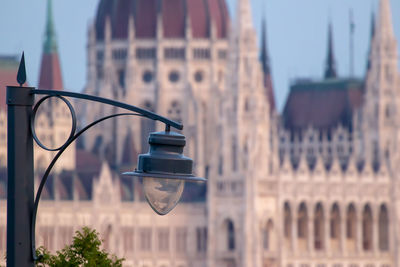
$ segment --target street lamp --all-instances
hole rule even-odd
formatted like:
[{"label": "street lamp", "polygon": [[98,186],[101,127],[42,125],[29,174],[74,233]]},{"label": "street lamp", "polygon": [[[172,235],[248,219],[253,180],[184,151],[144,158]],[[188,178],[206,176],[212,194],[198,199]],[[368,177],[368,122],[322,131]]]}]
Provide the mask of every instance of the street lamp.
[{"label": "street lamp", "polygon": [[[19,267],[34,266],[34,261],[38,259],[35,244],[35,234],[36,216],[41,194],[49,174],[55,163],[65,150],[82,134],[95,125],[105,120],[121,116],[139,116],[165,123],[165,131],[152,133],[149,137],[150,148],[148,153],[139,155],[137,169],[132,172],[127,172],[123,175],[142,178],[145,196],[152,209],[160,215],[165,215],[175,207],[181,198],[185,182],[207,181],[206,179],[193,175],[193,160],[183,155],[183,149],[186,143],[184,135],[169,130],[172,127],[182,131],[183,125],[149,111],[130,105],[116,101],[95,96],[65,91],[49,90],[42,90],[31,87],[22,87],[26,80],[24,54],[22,54],[17,79],[20,86],[7,86],[8,124],[8,161],[7,165],[8,173],[7,204],[7,266],[15,266]],[[71,132],[66,142],[58,148],[47,148],[38,138],[35,131],[35,117],[39,107],[44,101],[53,97],[58,98],[66,104],[71,114],[72,122]],[[131,112],[114,114],[101,118],[89,124],[79,131],[76,131],[76,115],[73,107],[66,97],[82,99],[101,103],[124,109]],[[43,176],[34,199],[33,140],[42,148],[49,151],[57,151],[57,153],[47,168]],[[34,95],[45,95],[43,96],[34,106]]]}]

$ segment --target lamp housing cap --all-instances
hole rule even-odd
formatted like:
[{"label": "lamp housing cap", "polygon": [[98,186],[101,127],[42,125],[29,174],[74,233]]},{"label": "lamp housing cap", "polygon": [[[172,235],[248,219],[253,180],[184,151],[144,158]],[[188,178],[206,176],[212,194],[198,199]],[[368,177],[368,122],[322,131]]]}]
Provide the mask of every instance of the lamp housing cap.
[{"label": "lamp housing cap", "polygon": [[163,131],[161,132],[155,132],[151,133],[148,140],[150,145],[149,152],[145,154],[140,154],[138,158],[138,164],[137,169],[133,172],[124,173],[124,175],[129,175],[143,177],[153,177],[169,179],[180,179],[190,181],[206,181],[206,179],[193,176],[193,160],[183,155],[183,150],[186,143],[185,136],[179,133],[168,131]]}]

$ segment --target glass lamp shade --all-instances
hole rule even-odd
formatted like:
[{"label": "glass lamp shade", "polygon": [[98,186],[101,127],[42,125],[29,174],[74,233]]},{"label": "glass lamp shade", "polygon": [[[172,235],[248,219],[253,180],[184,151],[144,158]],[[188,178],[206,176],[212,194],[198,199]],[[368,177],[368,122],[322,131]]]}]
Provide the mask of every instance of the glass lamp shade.
[{"label": "glass lamp shade", "polygon": [[177,204],[181,198],[184,188],[184,180],[178,179],[171,179],[148,177],[144,177],[143,180],[144,193],[147,200],[150,205],[155,212],[160,215],[165,215],[169,213]]},{"label": "glass lamp shade", "polygon": [[149,139],[150,148],[148,153],[139,155],[137,168],[132,172],[127,172],[123,174],[143,178],[144,194],[148,202],[154,211],[160,215],[165,215],[171,211],[178,203],[183,193],[185,181],[189,182],[206,181],[206,178],[197,177],[192,173],[193,167],[193,160],[183,155],[183,150],[186,142],[184,136],[178,133],[168,131],[164,132],[155,132],[150,134]]}]

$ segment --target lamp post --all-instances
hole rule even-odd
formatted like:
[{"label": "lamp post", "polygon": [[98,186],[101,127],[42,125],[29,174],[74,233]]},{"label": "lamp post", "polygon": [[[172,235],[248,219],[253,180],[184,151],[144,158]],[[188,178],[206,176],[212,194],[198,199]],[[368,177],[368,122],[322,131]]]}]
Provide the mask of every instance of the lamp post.
[{"label": "lamp post", "polygon": [[[137,169],[123,174],[143,178],[144,193],[148,202],[155,212],[164,216],[176,206],[183,192],[185,181],[206,181],[206,179],[194,176],[192,172],[193,161],[183,155],[183,149],[186,143],[183,135],[170,131],[171,127],[182,130],[183,125],[149,111],[130,105],[116,101],[95,96],[71,92],[51,90],[39,90],[32,87],[22,87],[26,80],[24,54],[22,54],[17,79],[20,86],[7,86],[8,124],[8,161],[7,165],[8,173],[7,204],[7,266],[23,267],[32,266],[37,259],[35,243],[35,234],[36,216],[41,194],[51,169],[67,147],[71,144],[82,134],[95,125],[105,120],[121,116],[139,116],[165,123],[165,131],[152,133],[149,137],[150,148],[148,153],[139,155]],[[34,126],[36,113],[39,107],[43,102],[52,97],[58,98],[68,106],[72,119],[72,126],[70,134],[66,142],[58,148],[49,148],[42,144],[36,134]],[[128,110],[130,113],[123,113],[113,114],[99,119],[89,124],[79,131],[76,131],[76,115],[73,107],[66,97],[70,97],[97,102]],[[34,199],[33,139],[42,148],[49,151],[57,151],[57,153],[47,168],[43,176]],[[35,105],[34,100],[35,95],[45,95]]]}]

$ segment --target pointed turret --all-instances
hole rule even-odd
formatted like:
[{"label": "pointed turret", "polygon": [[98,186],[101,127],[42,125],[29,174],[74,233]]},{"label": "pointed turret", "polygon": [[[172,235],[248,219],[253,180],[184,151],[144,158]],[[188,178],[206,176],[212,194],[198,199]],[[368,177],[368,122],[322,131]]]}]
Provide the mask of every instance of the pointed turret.
[{"label": "pointed turret", "polygon": [[275,101],[273,88],[271,75],[270,60],[267,47],[267,37],[266,22],[265,18],[263,18],[262,25],[262,38],[260,59],[262,66],[264,78],[264,81],[265,93],[268,99],[270,107],[270,111],[276,110],[275,109]]},{"label": "pointed turret", "polygon": [[327,79],[336,78],[337,76],[336,66],[336,62],[334,54],[333,41],[333,34],[332,25],[333,24],[329,23],[328,32],[328,47],[326,64],[325,71],[325,79]]},{"label": "pointed turret", "polygon": [[43,46],[39,83],[38,87],[42,89],[63,89],[62,77],[57,48],[56,36],[53,17],[52,10],[52,0],[47,0],[47,18],[45,32],[45,36]]}]

